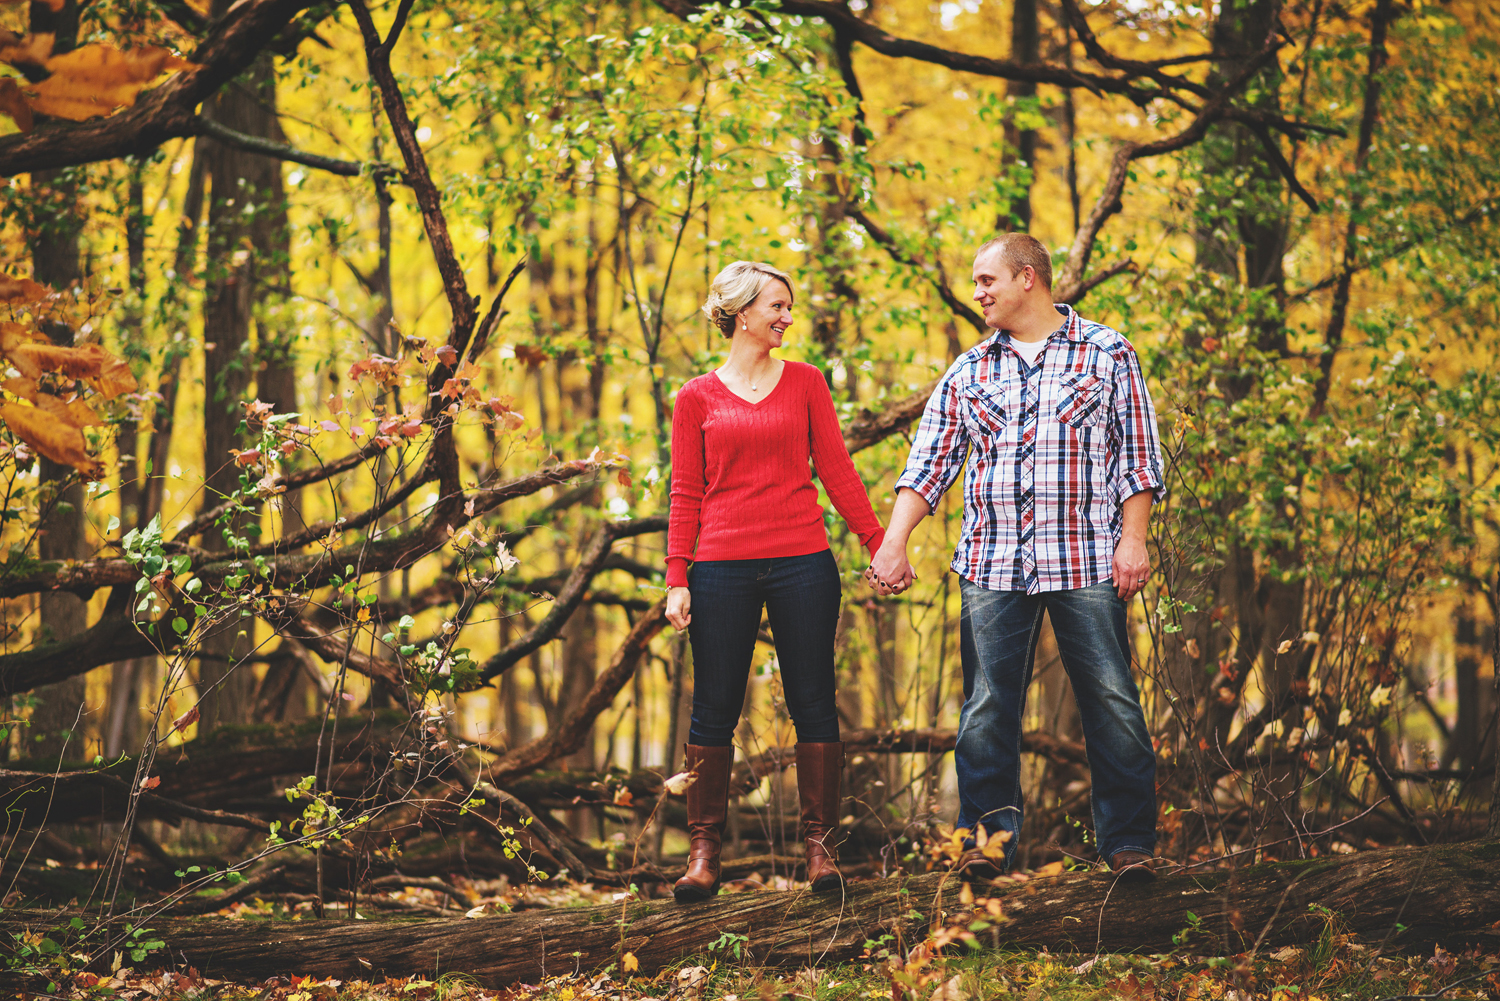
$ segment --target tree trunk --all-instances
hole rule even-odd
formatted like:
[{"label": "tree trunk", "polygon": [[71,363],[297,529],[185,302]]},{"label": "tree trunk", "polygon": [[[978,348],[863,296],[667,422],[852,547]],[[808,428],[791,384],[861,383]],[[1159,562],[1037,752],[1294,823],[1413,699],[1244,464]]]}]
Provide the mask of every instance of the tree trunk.
[{"label": "tree trunk", "polygon": [[[204,141],[210,189],[207,292],[204,309],[205,373],[204,402],[204,505],[211,508],[239,488],[239,471],[231,459],[229,449],[244,446],[238,431],[254,368],[250,342],[250,326],[255,305],[266,297],[261,281],[284,275],[284,260],[275,250],[284,244],[285,219],[280,161],[249,154],[209,140]],[[199,663],[200,731],[205,734],[224,722],[246,722],[252,709],[255,680],[249,669],[237,669],[237,660],[251,647],[250,637],[240,638],[254,620],[231,619],[218,623],[201,645],[205,656]],[[273,139],[281,137],[276,117],[274,69],[270,56],[262,56],[248,72],[214,99],[211,115],[216,121],[246,134]],[[221,552],[227,547],[219,525],[204,531],[203,548]],[[263,348],[279,342],[273,333],[265,330]],[[215,0],[216,17],[230,5],[224,0]]]},{"label": "tree trunk", "polygon": [[[1037,0],[1015,0],[1012,15],[1011,40],[1011,59],[1019,63],[1034,64],[1040,60]],[[1034,179],[1038,133],[1032,129],[1017,129],[1013,117],[1006,122],[1005,135],[1007,146],[1014,150],[1018,164],[1029,170]],[[1032,215],[1030,195],[1031,183],[1029,179],[1009,206],[1008,217],[1003,213],[997,221],[997,229],[1003,231],[1013,229],[1026,233],[1031,229]],[[1009,98],[1034,98],[1037,92],[1037,84],[1027,81],[1009,81],[1005,87]],[[1029,114],[1035,110],[1029,106],[1024,110]]]},{"label": "tree trunk", "polygon": [[[805,890],[727,894],[687,907],[666,899],[584,908],[548,909],[476,919],[441,919],[396,923],[373,921],[256,921],[154,917],[149,921],[174,958],[212,977],[261,978],[287,973],[347,979],[461,973],[489,988],[604,967],[632,953],[643,975],[707,951],[724,934],[742,935],[745,966],[819,965],[858,958],[872,939],[891,934],[893,948],[908,947],[925,937],[930,922],[967,922],[957,880],[937,874],[853,882],[844,894],[809,895]],[[1357,940],[1417,954],[1437,943],[1493,942],[1492,923],[1500,919],[1500,843],[1486,841],[1428,848],[1402,848],[1254,866],[1237,871],[1164,876],[1150,886],[1115,885],[1110,879],[1072,874],[978,890],[1001,900],[1006,920],[980,935],[981,944],[1069,952],[1170,952],[1185,945],[1194,952],[1225,955],[1315,940],[1325,926],[1324,908]],[[0,929],[33,931],[67,919],[8,910],[0,920]]]}]

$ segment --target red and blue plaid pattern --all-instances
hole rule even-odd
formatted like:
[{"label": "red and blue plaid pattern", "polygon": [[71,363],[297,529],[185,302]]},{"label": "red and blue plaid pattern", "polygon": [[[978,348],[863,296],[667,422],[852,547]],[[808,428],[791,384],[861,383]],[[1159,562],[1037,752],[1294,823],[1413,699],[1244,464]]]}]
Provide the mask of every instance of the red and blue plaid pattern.
[{"label": "red and blue plaid pattern", "polygon": [[1027,367],[1003,330],[960,356],[947,372],[927,404],[904,471],[896,487],[913,489],[933,507],[970,460],[964,486],[964,521],[951,568],[961,576],[989,590],[1037,593],[1086,587],[1111,578],[1114,549],[1121,532],[1121,503],[1134,493],[1150,490],[1160,500],[1164,483],[1155,413],[1134,348],[1119,331],[1083,319],[1067,305],[1058,305],[1064,320],[1032,367]]}]

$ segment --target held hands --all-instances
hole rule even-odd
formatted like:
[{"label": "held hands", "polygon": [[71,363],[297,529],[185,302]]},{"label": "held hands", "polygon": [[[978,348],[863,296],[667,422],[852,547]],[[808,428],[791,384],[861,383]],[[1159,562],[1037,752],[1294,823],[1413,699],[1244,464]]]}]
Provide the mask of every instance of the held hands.
[{"label": "held hands", "polygon": [[867,583],[878,595],[887,596],[900,594],[909,588],[916,578],[915,572],[907,558],[904,545],[893,545],[887,541],[876,553],[864,575]]},{"label": "held hands", "polygon": [[1122,600],[1128,601],[1141,591],[1151,572],[1150,560],[1144,540],[1125,535],[1115,549],[1113,560],[1113,579],[1116,586],[1117,593]]},{"label": "held hands", "polygon": [[684,586],[668,588],[666,615],[670,623],[679,631],[686,630],[691,620],[690,607],[691,601],[689,588]]}]

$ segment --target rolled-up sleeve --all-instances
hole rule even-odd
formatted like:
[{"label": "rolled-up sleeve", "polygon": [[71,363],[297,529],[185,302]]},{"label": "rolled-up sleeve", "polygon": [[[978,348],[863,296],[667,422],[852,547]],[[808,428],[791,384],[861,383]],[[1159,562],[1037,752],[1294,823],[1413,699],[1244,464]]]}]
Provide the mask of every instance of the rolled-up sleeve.
[{"label": "rolled-up sleeve", "polygon": [[910,488],[917,493],[933,508],[958,477],[967,456],[969,444],[968,433],[962,418],[962,402],[957,391],[962,381],[958,376],[961,364],[954,364],[942,378],[926,405],[904,470],[894,489]]},{"label": "rolled-up sleeve", "polygon": [[1156,414],[1136,352],[1127,344],[1116,353],[1113,417],[1113,429],[1118,457],[1116,491],[1121,501],[1139,492],[1151,491],[1156,502],[1162,501],[1166,494]]}]

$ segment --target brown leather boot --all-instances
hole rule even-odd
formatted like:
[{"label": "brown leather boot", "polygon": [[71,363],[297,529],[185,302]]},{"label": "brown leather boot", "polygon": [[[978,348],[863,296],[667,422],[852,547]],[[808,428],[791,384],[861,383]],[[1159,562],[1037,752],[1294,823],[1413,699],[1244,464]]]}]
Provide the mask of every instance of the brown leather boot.
[{"label": "brown leather boot", "polygon": [[814,893],[831,890],[843,886],[843,877],[836,865],[842,773],[844,760],[844,744],[840,742],[827,743],[797,743],[796,748],[799,793],[808,880]]},{"label": "brown leather boot", "polygon": [[675,883],[674,896],[678,902],[693,902],[708,899],[716,893],[720,883],[722,834],[727,818],[728,785],[733,756],[733,746],[711,747],[685,744],[685,769],[696,773],[696,779],[686,791],[690,849],[687,873]]}]

